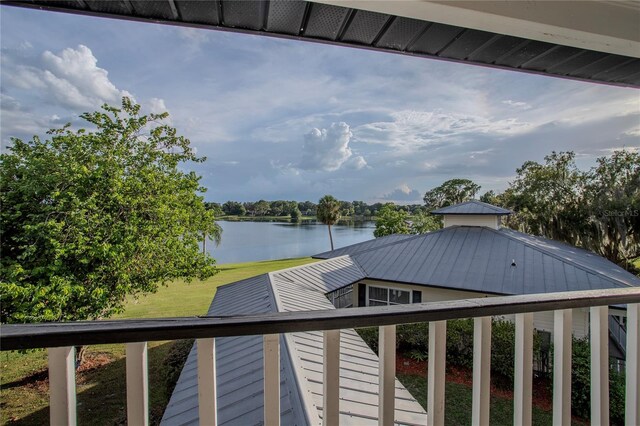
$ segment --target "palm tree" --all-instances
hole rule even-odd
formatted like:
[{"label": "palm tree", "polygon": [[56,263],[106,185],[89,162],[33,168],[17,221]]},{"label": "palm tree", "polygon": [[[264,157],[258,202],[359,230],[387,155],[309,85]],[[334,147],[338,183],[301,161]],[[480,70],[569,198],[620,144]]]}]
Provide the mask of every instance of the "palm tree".
[{"label": "palm tree", "polygon": [[331,247],[332,252],[334,249],[333,241],[331,231],[331,225],[334,225],[340,218],[340,203],[332,195],[326,195],[320,199],[317,208],[317,219],[324,224],[328,225],[329,234]]}]

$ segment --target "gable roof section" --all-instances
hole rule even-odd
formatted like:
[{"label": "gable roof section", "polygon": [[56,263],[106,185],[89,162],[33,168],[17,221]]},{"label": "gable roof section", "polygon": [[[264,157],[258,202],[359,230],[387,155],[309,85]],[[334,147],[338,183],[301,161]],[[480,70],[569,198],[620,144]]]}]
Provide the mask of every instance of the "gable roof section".
[{"label": "gable roof section", "polygon": [[471,227],[453,226],[441,230],[404,239],[367,250],[354,247],[351,254],[349,246],[343,249],[362,269],[368,278],[388,281],[505,295],[598,289],[632,286],[640,286],[640,279],[607,260],[589,252],[561,243],[524,234],[503,228],[496,230],[484,227]]},{"label": "gable roof section", "polygon": [[[282,312],[335,309],[324,294],[365,278],[364,272],[347,256],[266,274],[220,287],[209,310],[208,315],[231,315],[278,311]],[[259,425],[263,420],[262,336],[216,338],[219,425]],[[323,332],[288,333],[281,336],[281,422],[288,425],[321,424],[323,403]],[[353,329],[346,329],[341,331],[340,366],[340,425],[377,425],[378,383],[378,358]],[[163,425],[198,424],[197,367],[196,350],[191,351],[162,420]],[[404,387],[396,380],[396,423],[406,425],[424,424],[427,414]]]},{"label": "gable roof section", "polygon": [[439,215],[509,215],[513,212],[509,210],[476,200],[471,200],[469,201],[446,207],[434,210],[430,214]]},{"label": "gable roof section", "polygon": [[[216,346],[218,406],[218,425],[258,425],[263,423],[263,356],[262,335],[216,338]],[[264,274],[259,276],[219,287],[207,314],[216,316],[250,314],[273,312],[277,309],[271,292],[268,275]],[[198,425],[197,353],[195,344],[184,366],[161,421],[161,425]],[[284,351],[281,351],[281,414],[282,424],[305,424],[305,418],[290,362]]]}]

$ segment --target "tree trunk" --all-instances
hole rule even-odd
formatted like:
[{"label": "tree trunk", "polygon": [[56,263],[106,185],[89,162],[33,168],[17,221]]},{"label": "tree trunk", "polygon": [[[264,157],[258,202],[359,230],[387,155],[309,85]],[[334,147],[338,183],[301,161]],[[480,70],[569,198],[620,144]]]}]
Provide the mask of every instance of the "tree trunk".
[{"label": "tree trunk", "polygon": [[328,224],[329,238],[330,236],[331,251],[333,251],[334,250],[333,239],[332,240],[331,226],[332,225]]},{"label": "tree trunk", "polygon": [[87,346],[76,346],[75,365],[76,370],[80,367],[85,360],[85,357]]}]

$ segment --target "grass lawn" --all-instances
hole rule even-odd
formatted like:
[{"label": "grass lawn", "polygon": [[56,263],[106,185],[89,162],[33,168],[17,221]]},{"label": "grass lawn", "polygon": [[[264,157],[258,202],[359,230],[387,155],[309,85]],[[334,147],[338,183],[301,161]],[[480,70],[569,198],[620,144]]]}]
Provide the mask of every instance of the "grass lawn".
[{"label": "grass lawn", "polygon": [[[472,388],[464,384],[449,382],[445,383],[445,424],[449,426],[466,425],[471,424],[472,393]],[[490,425],[513,425],[513,399],[492,395],[490,403]],[[398,379],[426,410],[427,399],[427,382],[426,377],[410,374],[398,374]],[[532,410],[532,425],[552,425],[552,413],[534,406]],[[583,423],[573,423],[578,425]]]},{"label": "grass lawn", "polygon": [[[128,301],[125,311],[117,318],[142,318],[191,316],[205,314],[218,286],[271,271],[297,266],[314,261],[309,258],[281,260],[219,265],[220,273],[205,281],[194,281],[189,284],[175,282],[159,289],[157,293]],[[77,373],[78,424],[107,425],[124,424],[126,418],[124,345],[96,345],[88,348],[86,368]],[[48,424],[48,388],[45,351],[35,351],[30,353],[0,352],[0,424],[31,425]],[[175,342],[149,342],[149,361],[150,407],[152,423],[159,422],[170,395],[171,384],[166,384],[171,368],[168,361]]]}]

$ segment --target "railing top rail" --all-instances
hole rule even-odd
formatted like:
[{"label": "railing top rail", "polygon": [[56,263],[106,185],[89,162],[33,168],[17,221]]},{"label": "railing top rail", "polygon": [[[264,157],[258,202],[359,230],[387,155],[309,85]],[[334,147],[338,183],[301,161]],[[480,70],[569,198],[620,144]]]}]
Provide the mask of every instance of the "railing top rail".
[{"label": "railing top rail", "polygon": [[0,351],[69,346],[183,339],[268,334],[351,328],[434,321],[576,308],[634,303],[640,303],[640,287],[633,288],[596,290],[479,298],[450,301],[363,308],[271,313],[222,317],[197,317],[115,320],[54,323],[1,325],[0,330]]}]

